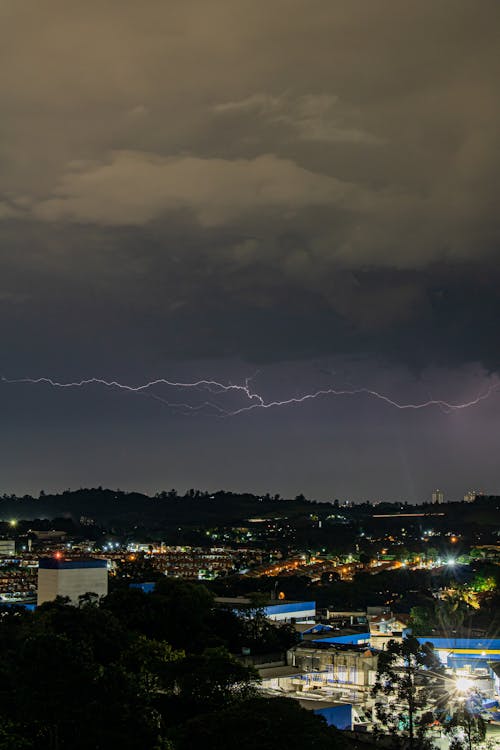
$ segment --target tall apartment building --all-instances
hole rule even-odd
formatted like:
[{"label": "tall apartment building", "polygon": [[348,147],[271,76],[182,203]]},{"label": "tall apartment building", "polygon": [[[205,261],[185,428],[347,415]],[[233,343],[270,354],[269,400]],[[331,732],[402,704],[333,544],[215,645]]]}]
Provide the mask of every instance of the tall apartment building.
[{"label": "tall apartment building", "polygon": [[444,501],[444,494],[441,490],[437,489],[432,492],[432,502],[435,503],[442,504]]},{"label": "tall apartment building", "polygon": [[464,501],[470,503],[475,501],[478,495],[484,494],[475,490],[469,490],[464,496]]}]

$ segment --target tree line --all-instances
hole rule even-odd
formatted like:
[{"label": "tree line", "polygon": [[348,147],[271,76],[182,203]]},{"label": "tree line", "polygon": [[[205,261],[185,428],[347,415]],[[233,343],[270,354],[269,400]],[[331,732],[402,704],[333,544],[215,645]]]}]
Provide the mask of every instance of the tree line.
[{"label": "tree line", "polygon": [[0,750],[79,750],[119,748],[123,750],[190,750],[199,746],[209,750],[223,750],[237,746],[241,750],[266,750],[282,744],[296,750],[303,747],[330,750],[350,747],[342,735],[289,698],[264,698],[257,688],[259,677],[252,667],[246,666],[231,653],[266,636],[265,630],[252,633],[247,619],[214,607],[212,595],[203,587],[165,578],[150,595],[130,588],[118,588],[98,603],[92,596],[82,597],[78,608],[61,599],[40,606],[33,614],[18,608],[0,608]]}]

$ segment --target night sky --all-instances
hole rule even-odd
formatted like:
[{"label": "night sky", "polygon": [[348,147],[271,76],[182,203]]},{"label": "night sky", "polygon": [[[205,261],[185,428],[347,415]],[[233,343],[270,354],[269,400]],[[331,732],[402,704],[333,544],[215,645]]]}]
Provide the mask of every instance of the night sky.
[{"label": "night sky", "polygon": [[[136,386],[157,378],[190,383],[201,380],[248,385],[264,402],[212,385],[183,389],[162,385],[136,393],[98,384],[62,389],[46,384],[0,382],[0,492],[38,492],[97,485],[152,491],[171,488],[232,489],[316,498],[424,500],[439,486],[451,500],[472,488],[499,493],[499,367],[500,23],[499,0],[134,0],[5,1],[0,11],[0,374],[9,379],[49,377],[62,383],[95,377]],[[242,406],[292,398],[329,388],[374,390],[401,404],[439,400],[458,405],[493,390],[478,405],[456,410],[437,405],[404,411],[367,393],[320,396],[305,402],[235,413]]]}]

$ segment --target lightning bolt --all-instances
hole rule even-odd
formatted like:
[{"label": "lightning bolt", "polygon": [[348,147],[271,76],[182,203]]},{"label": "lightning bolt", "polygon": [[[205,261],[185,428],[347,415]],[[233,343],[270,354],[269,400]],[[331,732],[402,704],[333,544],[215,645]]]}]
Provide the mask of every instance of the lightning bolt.
[{"label": "lightning bolt", "polygon": [[474,399],[463,403],[452,403],[439,399],[435,399],[414,403],[397,402],[384,394],[368,388],[345,389],[339,390],[331,388],[324,389],[283,400],[256,403],[245,406],[233,411],[230,415],[235,415],[258,408],[267,408],[280,407],[299,404],[325,396],[347,396],[366,395],[384,402],[400,410],[419,410],[431,407],[437,407],[443,409],[448,413],[469,408],[476,405],[490,397],[500,384],[495,384]]},{"label": "lightning bolt", "polygon": [[[48,385],[53,388],[70,389],[83,388],[93,385],[99,385],[107,388],[120,390],[130,393],[147,395],[167,407],[176,410],[185,415],[205,413],[221,417],[233,417],[259,409],[271,409],[301,404],[314,400],[330,396],[337,397],[347,397],[364,396],[381,401],[391,407],[401,410],[420,410],[435,407],[449,413],[474,407],[489,398],[500,386],[500,382],[494,383],[477,396],[465,402],[453,403],[442,399],[432,398],[418,402],[400,402],[378,391],[364,387],[344,389],[325,388],[280,400],[266,400],[262,395],[253,389],[251,383],[255,376],[246,378],[241,384],[224,383],[214,379],[202,379],[194,381],[173,381],[163,378],[159,378],[134,386],[117,381],[94,377],[77,381],[61,382],[48,377],[10,379],[2,376],[0,381],[10,384]],[[205,400],[194,406],[187,403],[169,401],[151,390],[160,386],[167,387],[172,389],[205,391],[216,397],[225,394],[232,393],[245,399],[243,405],[232,409],[224,408],[215,399]]]}]

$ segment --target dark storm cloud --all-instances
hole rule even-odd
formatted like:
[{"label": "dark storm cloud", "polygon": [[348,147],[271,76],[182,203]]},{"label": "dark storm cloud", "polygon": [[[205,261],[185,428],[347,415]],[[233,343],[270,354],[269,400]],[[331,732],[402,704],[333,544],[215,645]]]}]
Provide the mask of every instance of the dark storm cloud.
[{"label": "dark storm cloud", "polygon": [[416,365],[480,360],[493,369],[498,365],[493,327],[500,305],[497,289],[500,104],[498,98],[500,8],[496,0],[402,3],[397,0],[231,2],[55,2],[4,3],[0,28],[2,112],[0,156],[0,302],[4,340],[15,353],[36,331],[36,349],[73,351],[76,363],[113,342],[115,362],[134,350],[151,359],[238,356],[259,361],[363,352]]}]

